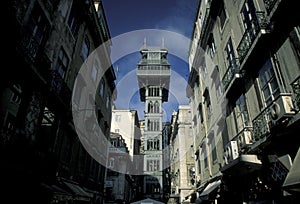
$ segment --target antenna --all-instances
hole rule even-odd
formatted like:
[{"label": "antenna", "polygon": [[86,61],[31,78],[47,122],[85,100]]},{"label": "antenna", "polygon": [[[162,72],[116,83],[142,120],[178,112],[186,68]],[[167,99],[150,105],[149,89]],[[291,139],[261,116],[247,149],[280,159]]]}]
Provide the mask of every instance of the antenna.
[{"label": "antenna", "polygon": [[164,48],[164,37],[162,37],[162,48]]},{"label": "antenna", "polygon": [[146,36],[144,39],[144,48],[146,48]]}]

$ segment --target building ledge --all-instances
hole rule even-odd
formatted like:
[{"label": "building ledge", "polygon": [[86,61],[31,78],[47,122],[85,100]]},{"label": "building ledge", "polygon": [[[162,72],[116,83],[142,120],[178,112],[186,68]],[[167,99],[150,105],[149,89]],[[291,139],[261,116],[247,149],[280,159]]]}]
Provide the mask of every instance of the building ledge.
[{"label": "building ledge", "polygon": [[246,174],[256,170],[260,169],[262,165],[262,163],[257,157],[257,155],[248,155],[244,154],[246,155],[241,155],[236,159],[221,168],[220,171],[225,174],[240,175]]}]

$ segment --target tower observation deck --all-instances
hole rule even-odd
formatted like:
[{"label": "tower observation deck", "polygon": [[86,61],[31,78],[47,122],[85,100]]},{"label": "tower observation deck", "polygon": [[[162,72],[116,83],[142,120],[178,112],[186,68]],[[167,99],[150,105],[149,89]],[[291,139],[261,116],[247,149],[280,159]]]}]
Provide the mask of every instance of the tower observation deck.
[{"label": "tower observation deck", "polygon": [[146,91],[147,87],[152,86],[158,86],[162,88],[162,98],[163,102],[168,101],[168,92],[170,80],[170,65],[167,60],[167,56],[168,52],[166,48],[152,47],[147,47],[149,48],[144,48],[140,51],[142,58],[138,64],[137,72],[139,88],[140,88],[140,97],[141,101],[145,102]]}]

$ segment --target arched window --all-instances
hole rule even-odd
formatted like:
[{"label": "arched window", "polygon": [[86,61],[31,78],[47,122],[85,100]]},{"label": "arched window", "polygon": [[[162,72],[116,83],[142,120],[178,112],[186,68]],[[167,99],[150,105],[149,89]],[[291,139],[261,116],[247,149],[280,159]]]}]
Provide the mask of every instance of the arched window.
[{"label": "arched window", "polygon": [[148,105],[148,111],[149,113],[153,113],[153,104],[151,100]]},{"label": "arched window", "polygon": [[157,100],[154,104],[154,111],[155,113],[159,113],[160,112],[159,109],[160,109],[158,101]]},{"label": "arched window", "polygon": [[105,82],[103,78],[101,80],[99,92],[100,96],[103,97],[104,96]]},{"label": "arched window", "polygon": [[89,53],[90,47],[89,39],[86,37],[83,42],[82,47],[81,53],[84,60],[88,57]]}]

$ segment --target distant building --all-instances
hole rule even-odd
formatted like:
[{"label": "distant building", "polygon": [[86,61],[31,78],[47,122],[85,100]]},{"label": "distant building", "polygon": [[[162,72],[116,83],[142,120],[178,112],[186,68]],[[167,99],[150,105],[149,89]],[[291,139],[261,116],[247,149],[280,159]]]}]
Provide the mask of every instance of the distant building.
[{"label": "distant building", "polygon": [[163,142],[163,165],[163,191],[164,189],[163,196],[163,201],[167,201],[170,194],[171,183],[170,172],[170,139],[172,130],[171,123],[169,122],[163,122],[163,128],[162,132]]},{"label": "distant building", "polygon": [[193,143],[194,137],[193,139],[191,120],[191,111],[189,106],[180,105],[177,112],[173,112],[173,114],[171,123],[172,127],[172,131],[170,139],[170,164],[171,186],[171,192],[170,197],[168,203],[190,203],[192,197],[194,193],[194,187],[193,189],[194,181],[195,166],[194,159],[195,155],[194,154]]},{"label": "distant building", "polygon": [[137,191],[137,186],[134,179],[132,175],[125,173],[130,172],[130,168],[132,168],[132,162],[130,157],[128,148],[126,145],[125,141],[120,134],[116,133],[111,133],[110,139],[111,143],[108,153],[108,165],[106,183],[106,203],[128,203],[133,200],[136,195]]},{"label": "distant building", "polygon": [[144,141],[144,136],[145,124],[145,120],[140,120],[139,123],[140,124],[141,136],[140,140],[141,142],[140,153],[143,154],[144,152],[144,144],[145,146]]},{"label": "distant building", "polygon": [[[299,190],[299,182],[292,183],[289,181],[300,177],[298,173],[288,171],[298,164],[296,154],[300,145],[295,136],[299,130],[299,107],[300,47],[298,11],[294,2],[287,0],[252,0],[234,1],[212,0],[210,1],[200,1],[194,27],[189,56],[190,70],[189,85],[187,89],[193,116],[193,132],[195,139],[196,184],[197,202],[205,201],[223,203],[246,203],[281,202],[286,203],[298,201],[295,191]],[[214,144],[215,148],[209,144]]]},{"label": "distant building", "polygon": [[136,165],[136,169],[139,168],[138,165],[138,159],[140,159],[140,149],[141,143],[140,139],[141,135],[140,125],[138,116],[138,112],[135,110],[123,110],[113,109],[112,112],[111,133],[116,133],[122,135],[123,138],[128,146],[129,154],[131,158],[131,161]]}]

